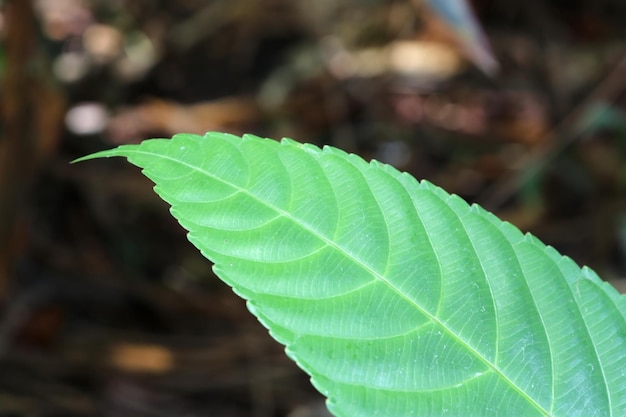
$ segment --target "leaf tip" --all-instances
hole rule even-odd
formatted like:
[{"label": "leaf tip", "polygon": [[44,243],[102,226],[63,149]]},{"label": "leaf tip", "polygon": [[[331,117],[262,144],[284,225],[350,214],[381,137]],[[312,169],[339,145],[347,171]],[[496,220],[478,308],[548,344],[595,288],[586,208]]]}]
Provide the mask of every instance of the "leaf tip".
[{"label": "leaf tip", "polygon": [[112,149],[104,150],[80,157],[69,162],[72,164],[94,159],[105,158],[120,156],[126,156],[126,154],[118,148],[114,148]]}]

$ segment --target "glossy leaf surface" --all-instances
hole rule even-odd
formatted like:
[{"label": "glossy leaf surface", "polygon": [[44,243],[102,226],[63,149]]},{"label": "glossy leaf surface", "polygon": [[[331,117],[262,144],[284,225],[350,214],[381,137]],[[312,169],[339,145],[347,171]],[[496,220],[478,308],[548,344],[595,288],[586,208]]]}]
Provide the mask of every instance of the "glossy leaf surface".
[{"label": "glossy leaf surface", "polygon": [[157,139],[102,152],[86,158],[124,156],[156,184],[155,191],[172,206],[171,212],[189,232],[189,240],[214,264],[215,273],[247,301],[250,310],[286,348],[287,354],[311,375],[313,384],[328,398],[329,409],[338,417],[481,416],[536,416],[589,417],[626,416],[626,301],[608,284],[531,236],[427,182],[417,180],[386,165],[365,160],[330,147],[323,149],[286,140],[280,142],[254,137],[210,133],[203,137],[183,134],[169,140]]}]

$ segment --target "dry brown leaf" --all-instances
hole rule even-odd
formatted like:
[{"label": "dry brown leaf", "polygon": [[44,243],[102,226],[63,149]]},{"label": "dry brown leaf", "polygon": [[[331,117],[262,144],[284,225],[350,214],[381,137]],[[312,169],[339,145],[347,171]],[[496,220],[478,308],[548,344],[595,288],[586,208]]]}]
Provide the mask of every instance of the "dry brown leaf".
[{"label": "dry brown leaf", "polygon": [[162,134],[168,136],[182,132],[202,134],[208,131],[223,131],[238,134],[242,134],[253,129],[260,122],[262,117],[261,112],[255,100],[250,97],[227,97],[227,98],[187,105],[160,99],[152,99],[140,105],[123,110],[110,121],[108,128],[109,139],[115,144],[128,143],[136,143],[153,134]]}]

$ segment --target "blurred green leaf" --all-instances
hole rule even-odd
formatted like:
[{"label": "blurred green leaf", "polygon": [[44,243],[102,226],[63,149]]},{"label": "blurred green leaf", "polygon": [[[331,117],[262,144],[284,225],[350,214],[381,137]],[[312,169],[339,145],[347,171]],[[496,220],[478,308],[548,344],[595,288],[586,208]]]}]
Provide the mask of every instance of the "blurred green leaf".
[{"label": "blurred green leaf", "polygon": [[596,103],[587,110],[580,119],[576,126],[576,132],[580,134],[592,134],[602,129],[612,129],[624,132],[626,132],[626,114],[618,108],[609,103],[603,102]]}]

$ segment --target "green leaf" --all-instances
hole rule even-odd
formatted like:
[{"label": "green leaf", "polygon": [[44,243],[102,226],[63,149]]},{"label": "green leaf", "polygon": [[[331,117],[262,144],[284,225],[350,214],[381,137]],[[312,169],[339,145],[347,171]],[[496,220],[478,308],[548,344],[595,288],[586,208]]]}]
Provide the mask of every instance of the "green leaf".
[{"label": "green leaf", "polygon": [[311,375],[312,382],[328,399],[328,408],[338,417],[479,416],[529,417],[536,416],[589,417],[626,416],[626,300],[588,268],[579,268],[573,261],[476,206],[471,206],[433,185],[375,161],[370,163],[331,147],[321,149],[289,140],[277,142],[248,135],[242,137],[210,132],[203,137],[185,134],[123,146],[84,158],[124,156],[156,184],[155,191],[172,206],[171,212],[189,232],[189,240],[214,264],[215,273],[247,301],[250,310],[286,348],[286,353]]}]

